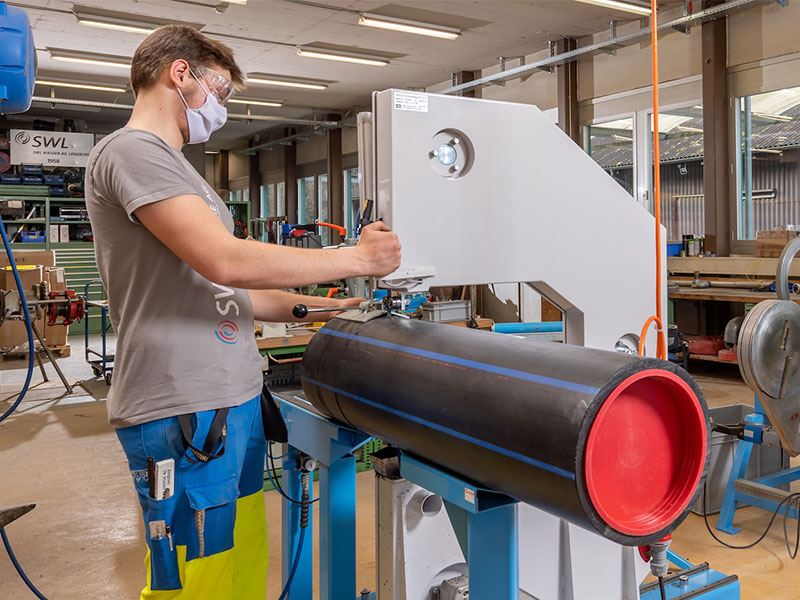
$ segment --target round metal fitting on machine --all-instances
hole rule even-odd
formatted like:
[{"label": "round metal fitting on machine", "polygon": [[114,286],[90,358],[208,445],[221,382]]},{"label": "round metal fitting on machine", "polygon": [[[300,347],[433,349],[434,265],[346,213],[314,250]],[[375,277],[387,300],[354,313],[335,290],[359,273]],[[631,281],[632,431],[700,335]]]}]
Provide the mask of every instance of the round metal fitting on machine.
[{"label": "round metal fitting on machine", "polygon": [[800,252],[800,238],[797,238],[786,245],[781,253],[777,263],[776,280],[776,287],[777,297],[781,300],[790,300],[788,285],[789,271],[793,260],[798,252]]},{"label": "round metal fitting on machine", "polygon": [[454,129],[443,129],[433,136],[429,145],[428,157],[432,168],[436,174],[448,179],[460,178],[468,173],[473,163],[474,157],[474,148],[468,137],[463,133]]},{"label": "round metal fitting on machine", "polygon": [[760,391],[773,398],[783,398],[789,390],[797,389],[800,384],[800,361],[796,360],[797,353],[800,352],[800,306],[791,301],[779,300],[767,300],[759,303],[750,311],[742,324],[739,337],[739,363],[742,377],[751,389]]}]

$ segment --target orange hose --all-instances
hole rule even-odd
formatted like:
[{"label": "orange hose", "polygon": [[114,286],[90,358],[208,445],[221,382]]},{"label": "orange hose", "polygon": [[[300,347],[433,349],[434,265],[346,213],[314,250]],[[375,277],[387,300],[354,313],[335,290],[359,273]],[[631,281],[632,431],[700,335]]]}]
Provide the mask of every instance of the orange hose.
[{"label": "orange hose", "polygon": [[661,243],[661,187],[660,164],[659,115],[659,95],[658,84],[659,80],[658,63],[658,22],[657,18],[658,0],[651,0],[651,38],[652,60],[653,110],[654,193],[655,240],[656,248],[656,315],[648,318],[642,329],[638,350],[640,355],[645,355],[645,343],[650,323],[655,322],[657,327],[657,358],[667,360],[667,347],[662,315],[662,266]]}]

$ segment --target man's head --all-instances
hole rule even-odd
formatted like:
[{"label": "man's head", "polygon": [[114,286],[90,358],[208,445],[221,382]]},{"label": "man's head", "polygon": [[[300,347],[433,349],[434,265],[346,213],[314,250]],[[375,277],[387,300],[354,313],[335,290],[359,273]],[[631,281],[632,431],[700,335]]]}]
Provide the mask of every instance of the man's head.
[{"label": "man's head", "polygon": [[[194,28],[178,25],[170,25],[158,29],[147,37],[136,50],[131,64],[131,85],[138,100],[144,96],[151,97],[163,108],[172,108],[176,116],[183,115],[186,108],[196,109],[201,107],[210,93],[223,106],[233,90],[242,86],[244,77],[242,72],[234,60],[233,51],[225,45],[203,35]],[[180,117],[177,121],[185,142],[189,140],[188,128],[185,117]]]}]

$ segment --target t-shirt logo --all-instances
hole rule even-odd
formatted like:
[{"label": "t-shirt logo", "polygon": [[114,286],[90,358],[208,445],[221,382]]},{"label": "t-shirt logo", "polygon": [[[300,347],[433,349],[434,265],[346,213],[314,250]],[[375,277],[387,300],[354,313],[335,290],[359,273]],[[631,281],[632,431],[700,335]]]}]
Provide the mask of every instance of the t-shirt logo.
[{"label": "t-shirt logo", "polygon": [[219,322],[214,333],[218,339],[224,343],[229,344],[234,344],[238,341],[239,327],[232,321],[224,320]]},{"label": "t-shirt logo", "polygon": [[212,210],[219,218],[220,212],[216,202],[209,189],[205,184],[201,184],[203,192],[204,192],[208,201],[209,205]]}]

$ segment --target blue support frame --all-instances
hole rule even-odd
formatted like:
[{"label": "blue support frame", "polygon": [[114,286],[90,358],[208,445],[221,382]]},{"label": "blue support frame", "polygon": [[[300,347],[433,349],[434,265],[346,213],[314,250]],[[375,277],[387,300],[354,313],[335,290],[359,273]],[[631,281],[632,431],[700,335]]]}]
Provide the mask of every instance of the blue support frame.
[{"label": "blue support frame", "polygon": [[481,487],[409,456],[400,455],[400,476],[442,497],[448,504],[448,510],[456,509],[464,511],[467,517],[467,561],[469,572],[470,597],[497,600],[519,600],[518,521],[518,502],[510,497]]},{"label": "blue support frame", "polygon": [[[771,513],[778,508],[778,502],[760,498],[746,492],[736,490],[734,485],[736,480],[744,478],[751,458],[753,449],[757,443],[761,443],[761,435],[754,435],[754,441],[739,440],[726,488],[716,527],[720,531],[733,535],[739,533],[740,529],[733,526],[733,522],[737,505],[747,505],[756,507]],[[800,479],[800,467],[795,467],[752,480],[758,483],[775,487],[787,484]],[[745,422],[760,426],[768,425],[769,421],[757,397],[756,396],[754,412],[745,417]],[[788,508],[788,516],[797,520],[798,516],[798,508]],[[787,507],[784,503],[779,510],[779,514],[787,514]]]},{"label": "blue support frame", "polygon": [[[355,458],[352,453],[372,438],[363,433],[334,423],[316,413],[307,401],[297,398],[292,403],[274,395],[286,423],[289,436],[289,452],[283,462],[283,479],[286,483],[285,491],[291,498],[300,499],[300,472],[297,467],[297,457],[300,452],[315,459],[319,462],[320,578],[320,600],[338,600],[356,598],[356,558],[355,535],[356,501],[355,494]],[[282,499],[282,534],[282,580],[285,586],[296,550],[299,534],[299,505]],[[299,565],[287,596],[289,600],[312,600],[313,564],[312,552],[313,542],[311,514]]]}]

